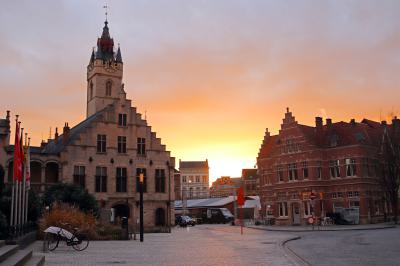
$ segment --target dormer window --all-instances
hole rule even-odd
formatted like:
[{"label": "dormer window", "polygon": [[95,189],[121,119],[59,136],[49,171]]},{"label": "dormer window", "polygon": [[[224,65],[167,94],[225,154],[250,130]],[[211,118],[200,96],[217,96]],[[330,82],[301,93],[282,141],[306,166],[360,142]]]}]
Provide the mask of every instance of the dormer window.
[{"label": "dormer window", "polygon": [[111,96],[112,86],[112,81],[107,81],[106,84],[106,96]]}]

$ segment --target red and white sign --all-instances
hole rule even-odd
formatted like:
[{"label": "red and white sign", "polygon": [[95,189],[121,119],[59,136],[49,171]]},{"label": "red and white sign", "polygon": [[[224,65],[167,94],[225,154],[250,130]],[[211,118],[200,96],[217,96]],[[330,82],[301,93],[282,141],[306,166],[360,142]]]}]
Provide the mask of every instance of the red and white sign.
[{"label": "red and white sign", "polygon": [[308,219],[308,223],[311,224],[315,223],[314,222],[314,218],[313,217],[309,217]]},{"label": "red and white sign", "polygon": [[311,200],[313,200],[317,198],[317,195],[313,192],[311,192],[310,197]]}]

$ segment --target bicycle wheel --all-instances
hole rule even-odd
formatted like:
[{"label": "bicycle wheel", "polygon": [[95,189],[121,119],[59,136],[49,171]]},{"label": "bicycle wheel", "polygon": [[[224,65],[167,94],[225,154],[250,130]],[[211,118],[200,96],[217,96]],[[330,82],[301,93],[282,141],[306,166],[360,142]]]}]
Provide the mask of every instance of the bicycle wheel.
[{"label": "bicycle wheel", "polygon": [[58,235],[54,234],[48,234],[46,235],[48,250],[51,251],[55,250],[58,246],[60,238]]},{"label": "bicycle wheel", "polygon": [[72,242],[72,246],[75,250],[79,251],[83,251],[84,250],[88,247],[89,243],[89,239],[86,234],[81,234],[77,236],[74,236],[79,240],[77,241],[74,240],[73,244]]}]

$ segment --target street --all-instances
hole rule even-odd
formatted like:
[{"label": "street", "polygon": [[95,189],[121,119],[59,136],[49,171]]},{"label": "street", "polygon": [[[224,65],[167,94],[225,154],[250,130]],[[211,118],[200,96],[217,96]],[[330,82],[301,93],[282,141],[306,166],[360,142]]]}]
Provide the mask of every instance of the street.
[{"label": "street", "polygon": [[339,265],[343,266],[348,265],[383,265],[387,266],[392,265],[400,265],[400,227],[390,229],[370,230],[342,231],[328,232],[318,232],[296,233],[302,239],[288,242],[286,246],[305,260],[308,264],[315,265]]},{"label": "street", "polygon": [[[173,229],[171,234],[145,234],[143,244],[137,240],[123,241],[92,241],[86,251],[78,252],[63,244],[56,251],[45,253],[47,265],[191,265],[295,265],[299,264],[314,265],[399,265],[400,259],[400,228],[365,230],[302,232],[293,232],[271,231],[244,228],[244,234],[240,235],[240,227],[227,225],[197,225],[193,227],[182,228],[178,227]],[[34,245],[35,252],[41,253],[42,248],[42,241],[37,241]],[[289,241],[284,247],[281,246],[282,242],[300,235],[298,240]]]}]

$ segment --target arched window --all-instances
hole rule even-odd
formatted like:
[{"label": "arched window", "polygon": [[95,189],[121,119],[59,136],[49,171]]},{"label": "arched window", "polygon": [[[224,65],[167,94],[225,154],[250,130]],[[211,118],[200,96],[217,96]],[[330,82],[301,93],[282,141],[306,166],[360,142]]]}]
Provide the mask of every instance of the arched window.
[{"label": "arched window", "polygon": [[111,82],[110,80],[106,82],[106,96],[111,96],[112,86],[112,80]]},{"label": "arched window", "polygon": [[156,226],[165,226],[165,210],[162,208],[158,208],[157,210],[156,208],[155,219],[156,221],[155,222]]},{"label": "arched window", "polygon": [[91,80],[90,85],[90,97],[88,98],[92,99],[93,97],[93,83]]}]

